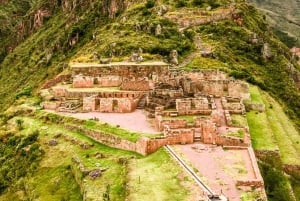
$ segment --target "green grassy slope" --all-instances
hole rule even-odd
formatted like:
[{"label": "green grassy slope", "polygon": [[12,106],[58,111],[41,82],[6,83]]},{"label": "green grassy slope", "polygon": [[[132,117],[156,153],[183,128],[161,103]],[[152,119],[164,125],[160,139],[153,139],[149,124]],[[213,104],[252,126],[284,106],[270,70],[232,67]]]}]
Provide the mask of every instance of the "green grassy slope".
[{"label": "green grassy slope", "polygon": [[[6,161],[0,168],[1,179],[0,182],[1,189],[0,200],[28,200],[30,199],[48,201],[55,200],[82,200],[84,195],[87,200],[103,200],[105,192],[109,194],[111,200],[125,200],[131,191],[130,196],[142,196],[144,191],[139,192],[135,191],[137,187],[137,180],[133,180],[128,181],[130,175],[138,174],[142,179],[142,182],[146,182],[143,186],[147,189],[151,187],[155,189],[160,185],[159,193],[163,195],[165,200],[172,200],[175,198],[179,200],[189,200],[190,193],[187,187],[195,185],[192,181],[185,181],[185,185],[182,184],[182,179],[180,175],[184,174],[182,168],[175,165],[175,163],[165,151],[161,150],[154,154],[148,157],[143,157],[135,153],[111,148],[100,144],[88,138],[83,134],[70,131],[56,124],[43,122],[43,121],[33,117],[18,116],[9,120],[6,127],[6,132],[0,135],[0,153],[1,159]],[[98,169],[104,170],[98,179],[93,179],[80,173],[78,167],[72,162],[73,158],[78,158],[87,170]],[[29,144],[33,144],[26,155],[23,153],[17,154],[23,157],[10,157],[14,152],[13,150],[18,149],[24,152],[23,147],[30,147]],[[50,146],[49,141],[54,139],[58,142],[56,146]],[[161,182],[161,178],[172,179],[167,183]],[[151,173],[152,177],[149,176],[151,166],[155,167],[155,171]],[[155,177],[160,178],[152,180],[148,185],[146,180]],[[82,148],[82,144],[88,144],[89,148]],[[5,148],[7,140],[11,146]],[[22,141],[16,136],[24,136]],[[141,164],[138,166],[133,166],[128,164]],[[7,136],[7,132],[11,133],[9,139]],[[170,193],[173,189],[177,192]],[[32,139],[32,133],[36,133]],[[149,197],[144,200],[151,200]],[[80,182],[75,180],[79,178]]]},{"label": "green grassy slope", "polygon": [[253,111],[247,112],[247,119],[251,135],[252,145],[255,150],[267,153],[279,153],[280,159],[272,156],[271,154],[264,160],[263,159],[259,161],[261,172],[264,178],[266,190],[269,200],[277,200],[280,198],[284,198],[284,200],[293,200],[289,192],[293,191],[296,198],[299,198],[299,180],[293,176],[286,176],[282,170],[282,164],[296,165],[300,165],[299,154],[299,143],[300,137],[295,125],[288,117],[279,103],[263,91],[252,85],[250,89],[252,102],[265,104],[266,108],[266,112],[259,112]]}]

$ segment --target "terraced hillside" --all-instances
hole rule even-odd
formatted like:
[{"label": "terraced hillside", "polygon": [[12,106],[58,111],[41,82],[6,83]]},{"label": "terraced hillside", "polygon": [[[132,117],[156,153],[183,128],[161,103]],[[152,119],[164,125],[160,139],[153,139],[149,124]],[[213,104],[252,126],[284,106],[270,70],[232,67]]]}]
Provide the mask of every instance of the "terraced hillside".
[{"label": "terraced hillside", "polygon": [[[157,0],[124,1],[118,0],[91,0],[87,1],[69,0],[9,0],[1,0],[0,5],[0,39],[0,79],[1,137],[0,161],[7,161],[0,169],[0,199],[7,200],[55,200],[81,200],[85,196],[93,198],[97,196],[107,200],[109,194],[112,200],[124,200],[128,196],[134,201],[148,189],[157,190],[149,175],[153,175],[156,181],[161,180],[170,181],[159,189],[159,194],[167,200],[189,200],[199,192],[189,192],[194,183],[187,178],[163,150],[148,157],[143,157],[134,153],[110,148],[93,141],[76,131],[67,129],[61,124],[71,120],[59,121],[56,116],[39,114],[41,100],[37,94],[46,81],[58,75],[68,74],[68,64],[74,62],[97,62],[101,59],[111,58],[112,61],[127,61],[133,52],[138,52],[141,47],[144,60],[163,60],[168,62],[169,54],[174,48],[178,51],[180,70],[191,71],[199,69],[219,69],[238,79],[242,79],[254,85],[252,89],[253,100],[266,105],[266,113],[251,112],[247,114],[253,146],[256,151],[268,194],[270,200],[287,200],[300,199],[299,161],[300,92],[296,85],[300,83],[299,65],[292,60],[287,47],[272,32],[263,16],[252,6],[240,0],[233,4],[228,0],[211,1],[207,0]],[[91,170],[100,169],[102,176],[99,180],[92,181],[77,171],[81,167]],[[100,129],[124,134],[126,138],[134,139],[141,135],[130,132],[124,132],[108,125],[103,125]],[[135,171],[148,176],[139,180],[129,171]],[[292,10],[287,18],[297,23],[296,14]],[[13,166],[18,159],[27,162],[22,166]],[[139,188],[139,182],[152,184],[144,189]],[[165,167],[160,173],[156,171],[156,167]],[[129,183],[132,189],[127,189],[127,179],[132,179]],[[298,4],[291,3],[286,5],[296,8]],[[57,146],[49,146],[50,142],[58,142]],[[30,161],[30,170],[23,170]],[[50,180],[50,184],[38,185]],[[102,190],[95,193],[94,187]],[[88,126],[96,126],[89,121]],[[84,194],[86,187],[89,193]]]}]

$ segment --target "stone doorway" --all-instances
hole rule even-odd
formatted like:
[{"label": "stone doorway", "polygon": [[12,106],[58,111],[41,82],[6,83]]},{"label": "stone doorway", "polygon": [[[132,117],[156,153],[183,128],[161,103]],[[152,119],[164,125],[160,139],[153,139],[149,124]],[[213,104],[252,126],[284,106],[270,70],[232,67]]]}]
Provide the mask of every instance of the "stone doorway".
[{"label": "stone doorway", "polygon": [[112,110],[113,108],[113,112],[117,112],[118,110],[118,100],[113,100],[112,107],[113,107]]},{"label": "stone doorway", "polygon": [[200,142],[202,140],[202,136],[201,129],[200,128],[196,128],[194,132],[194,141],[196,142]]}]

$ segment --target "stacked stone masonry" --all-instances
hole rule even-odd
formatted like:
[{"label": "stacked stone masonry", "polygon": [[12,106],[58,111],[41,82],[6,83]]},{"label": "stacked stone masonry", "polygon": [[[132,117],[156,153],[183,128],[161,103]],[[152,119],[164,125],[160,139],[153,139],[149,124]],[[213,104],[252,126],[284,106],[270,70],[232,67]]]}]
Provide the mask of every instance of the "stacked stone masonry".
[{"label": "stacked stone masonry", "polygon": [[[243,101],[250,98],[249,88],[247,83],[241,82],[228,77],[226,74],[218,70],[203,70],[196,72],[170,72],[168,64],[161,62],[146,62],[142,63],[126,62],[116,62],[118,63],[100,64],[74,64],[70,65],[72,78],[72,86],[65,84],[61,84],[52,81],[49,90],[54,96],[54,101],[44,101],[42,104],[44,108],[61,111],[76,108],[76,111],[92,112],[121,113],[125,113],[134,111],[142,97],[146,96],[145,107],[149,117],[153,117],[154,127],[159,131],[164,132],[165,139],[171,137],[177,140],[165,140],[165,142],[177,141],[182,136],[186,136],[185,132],[194,137],[193,140],[189,139],[179,143],[192,143],[196,139],[206,143],[233,146],[247,146],[250,142],[245,138],[240,138],[227,136],[220,128],[225,127],[232,128],[231,114],[244,114],[245,108]],[[221,106],[216,103],[216,100],[220,100]],[[74,108],[73,105],[74,101],[78,102]],[[60,84],[54,87],[53,83]],[[79,110],[77,105],[81,105]],[[57,78],[54,80],[61,80]]]},{"label": "stacked stone masonry", "polygon": [[[242,180],[237,181],[237,186],[252,186],[259,187],[263,186],[263,181],[259,173],[253,151],[249,146],[250,142],[249,130],[247,126],[234,127],[231,115],[235,114],[242,115],[246,113],[244,102],[250,103],[250,94],[248,84],[228,77],[225,73],[218,70],[203,70],[196,72],[170,72],[168,64],[162,62],[144,63],[123,63],[97,64],[75,64],[71,66],[72,75],[58,77],[43,85],[54,98],[45,100],[41,105],[46,109],[68,112],[91,112],[114,113],[124,113],[133,112],[142,98],[145,97],[145,110],[149,118],[153,120],[153,124],[156,130],[163,133],[161,137],[153,139],[141,138],[135,143],[104,132],[91,130],[76,126],[65,125],[70,129],[82,132],[93,139],[109,146],[132,151],[145,155],[155,152],[164,145],[181,144],[189,144],[200,141],[206,144],[213,144],[230,147],[240,147],[249,148],[249,152],[256,178],[250,181]],[[256,110],[264,110],[264,105],[250,105],[246,109],[259,108]],[[239,132],[245,133],[242,137],[229,136],[229,132]]]}]

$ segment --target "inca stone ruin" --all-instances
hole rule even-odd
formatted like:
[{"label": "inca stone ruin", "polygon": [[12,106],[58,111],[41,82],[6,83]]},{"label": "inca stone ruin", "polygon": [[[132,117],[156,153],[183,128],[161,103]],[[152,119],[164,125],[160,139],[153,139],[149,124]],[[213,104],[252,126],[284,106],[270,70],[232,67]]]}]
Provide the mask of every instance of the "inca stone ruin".
[{"label": "inca stone ruin", "polygon": [[62,75],[46,83],[44,88],[41,92],[44,99],[42,105],[44,109],[53,110],[60,112],[69,112],[73,113],[80,112],[121,113],[129,113],[139,109],[143,109],[148,119],[152,121],[156,130],[163,133],[165,139],[174,139],[172,140],[166,140],[165,144],[174,143],[179,143],[184,144],[199,141],[210,144],[214,144],[226,146],[249,146],[249,133],[247,125],[236,125],[232,119],[232,115],[239,115],[242,117],[245,113],[245,107],[242,101],[250,99],[248,84],[231,78],[221,71],[217,70],[202,70],[195,72],[181,72],[175,69],[168,64],[163,62],[115,62],[106,64],[70,64],[71,75]]},{"label": "inca stone ruin", "polygon": [[[91,112],[104,113],[130,113],[138,109],[144,111],[147,121],[151,122],[155,130],[162,133],[161,137],[151,138],[141,138],[136,143],[127,141],[116,136],[112,137],[97,131],[90,132],[84,131],[90,137],[109,146],[137,152],[146,155],[154,152],[164,145],[181,144],[191,144],[199,142],[206,144],[217,145],[230,148],[247,150],[252,162],[252,169],[258,174],[251,180],[239,180],[237,185],[263,187],[263,181],[258,168],[251,145],[248,125],[239,123],[238,119],[245,119],[246,108],[243,102],[251,99],[247,83],[228,77],[226,73],[218,70],[200,70],[196,72],[182,72],[178,70],[175,63],[169,64],[162,62],[145,62],[135,61],[133,62],[116,62],[104,64],[94,64],[78,63],[69,65],[71,74],[61,75],[46,83],[41,92],[43,99],[42,105],[44,109],[67,113]],[[247,104],[247,108],[263,110],[263,106]]]}]

